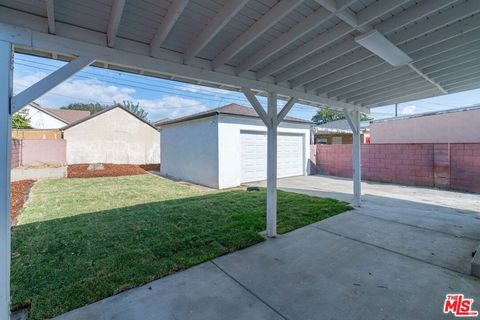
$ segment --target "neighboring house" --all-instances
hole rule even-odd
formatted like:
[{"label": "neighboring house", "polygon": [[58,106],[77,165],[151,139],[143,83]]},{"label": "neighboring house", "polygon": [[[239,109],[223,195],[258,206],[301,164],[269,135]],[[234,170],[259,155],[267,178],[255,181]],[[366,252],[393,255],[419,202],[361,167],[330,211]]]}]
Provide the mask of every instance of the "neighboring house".
[{"label": "neighboring house", "polygon": [[37,103],[30,103],[25,107],[21,110],[28,110],[28,116],[30,119],[31,128],[35,129],[59,129],[74,122],[87,117],[91,114],[87,111],[71,110],[57,109],[40,107]]},{"label": "neighboring house", "polygon": [[67,164],[90,163],[142,164],[158,164],[160,161],[160,133],[153,125],[120,106],[114,106],[70,124],[62,128],[64,140],[67,140]]},{"label": "neighboring house", "polygon": [[[320,125],[316,126],[312,128],[314,139],[314,144],[352,144],[353,133],[346,119],[339,120],[330,122]],[[361,129],[361,141],[366,144],[370,143],[370,135],[369,131],[370,121],[361,121],[360,125]]]},{"label": "neighboring house", "polygon": [[[175,178],[215,188],[225,188],[238,186],[242,183],[266,179],[267,151],[267,143],[266,128],[254,109],[236,104],[230,104],[223,107],[173,120],[165,121],[160,124],[162,149],[161,158],[161,174]],[[306,175],[309,171],[310,143],[310,122],[295,118],[287,117],[278,127],[278,177]]]},{"label": "neighboring house", "polygon": [[374,121],[371,126],[371,142],[376,143],[476,143],[480,142],[480,104],[476,106],[412,115]]}]

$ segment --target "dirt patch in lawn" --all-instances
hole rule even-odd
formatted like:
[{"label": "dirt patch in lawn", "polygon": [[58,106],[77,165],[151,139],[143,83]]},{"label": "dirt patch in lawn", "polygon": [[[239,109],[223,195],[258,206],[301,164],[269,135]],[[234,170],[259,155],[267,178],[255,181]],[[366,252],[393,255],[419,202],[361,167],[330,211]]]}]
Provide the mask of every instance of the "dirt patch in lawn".
[{"label": "dirt patch in lawn", "polygon": [[10,217],[12,225],[15,225],[18,216],[27,198],[30,189],[35,181],[33,180],[22,180],[16,181],[11,183],[11,204]]},{"label": "dirt patch in lawn", "polygon": [[81,178],[104,177],[113,177],[124,176],[141,175],[148,173],[138,165],[120,164],[102,164],[100,169],[99,167],[95,170],[89,170],[90,164],[77,164],[73,165],[69,165],[67,169],[67,178]]}]

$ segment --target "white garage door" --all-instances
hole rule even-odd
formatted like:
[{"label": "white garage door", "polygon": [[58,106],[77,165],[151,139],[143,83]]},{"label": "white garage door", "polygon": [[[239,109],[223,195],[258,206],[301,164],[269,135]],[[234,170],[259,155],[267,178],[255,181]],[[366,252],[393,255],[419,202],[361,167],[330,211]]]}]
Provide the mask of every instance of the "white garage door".
[{"label": "white garage door", "polygon": [[[267,173],[267,133],[245,131],[241,131],[241,182],[247,182],[265,180]],[[278,133],[277,152],[278,156],[277,161],[277,171],[278,177],[283,177],[303,175],[303,161],[304,154],[303,147],[303,135],[297,134],[288,134]]]}]

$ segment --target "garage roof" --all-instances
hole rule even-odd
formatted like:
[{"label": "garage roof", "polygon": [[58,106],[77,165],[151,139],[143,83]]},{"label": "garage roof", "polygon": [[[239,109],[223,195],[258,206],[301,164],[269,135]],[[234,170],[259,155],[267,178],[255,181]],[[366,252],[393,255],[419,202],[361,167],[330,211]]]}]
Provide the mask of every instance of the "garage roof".
[{"label": "garage roof", "polygon": [[158,130],[155,126],[148,121],[139,117],[139,116],[134,113],[126,108],[122,106],[118,105],[114,105],[114,106],[109,107],[83,118],[69,124],[61,128],[60,130],[64,131],[78,125],[82,123],[90,120],[98,116],[106,113],[114,109],[118,108],[124,111],[132,116],[138,120],[142,122],[156,130]]},{"label": "garage roof", "polygon": [[67,124],[74,122],[87,117],[90,115],[90,111],[72,110],[59,109],[49,108],[43,108],[38,104],[34,102],[29,103],[30,106],[39,110]]},{"label": "garage roof", "polygon": [[[198,119],[209,117],[216,115],[222,114],[236,116],[240,117],[259,118],[257,112],[252,108],[233,103],[221,107],[198,113],[184,117],[179,118],[170,120],[156,122],[155,124],[159,127],[163,125],[173,124]],[[307,124],[311,124],[312,122],[302,119],[286,116],[283,121],[288,122],[293,122]]]},{"label": "garage roof", "polygon": [[[294,97],[307,104],[365,111],[372,107],[468,90],[480,87],[480,1],[452,0],[173,0],[147,1],[103,0],[42,1],[33,0],[0,0],[0,29],[0,39],[13,42],[17,51],[71,61],[75,56],[92,55],[97,66],[232,90],[248,87],[260,94],[270,91],[276,92],[282,97]],[[400,66],[394,66],[395,61],[404,61]]]}]

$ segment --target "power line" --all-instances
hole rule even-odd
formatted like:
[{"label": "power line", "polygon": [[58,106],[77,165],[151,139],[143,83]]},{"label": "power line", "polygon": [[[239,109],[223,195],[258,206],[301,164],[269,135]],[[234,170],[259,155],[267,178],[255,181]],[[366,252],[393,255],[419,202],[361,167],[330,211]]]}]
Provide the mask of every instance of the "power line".
[{"label": "power line", "polygon": [[[90,74],[98,77],[112,79],[116,81],[102,80],[101,81],[108,83],[130,87],[137,88],[141,90],[145,90],[157,92],[161,92],[171,94],[175,94],[184,96],[189,97],[193,97],[198,98],[194,95],[184,94],[179,94],[178,92],[164,91],[153,89],[157,87],[169,89],[177,88],[182,91],[188,91],[185,87],[174,85],[163,85],[157,84],[147,83],[140,81],[136,81],[128,79],[119,79],[115,77],[100,74],[86,71],[82,71],[75,77],[79,77],[87,79],[94,79],[94,78],[80,75],[83,74]],[[30,61],[25,59],[18,58],[15,60],[42,65],[57,68],[57,66],[50,64],[39,62]],[[55,71],[47,68],[42,68],[37,66],[25,64],[17,62],[18,65],[39,69],[47,71]],[[243,102],[247,102],[246,98],[236,97],[229,97],[228,100],[234,100]],[[114,73],[122,77],[126,74],[116,71],[107,70],[109,71],[107,72]],[[148,88],[144,87],[140,87],[128,84],[126,83],[133,83],[140,84],[150,87]],[[310,106],[302,105],[296,105],[295,108],[316,108]],[[194,94],[203,95],[207,95],[210,97],[210,93],[192,93]],[[223,94],[236,94],[235,92],[230,92],[226,90],[222,90],[226,93]],[[174,81],[172,80],[166,80],[154,79],[161,81]],[[137,75],[126,75],[135,77]],[[206,98],[202,97],[202,99],[210,99],[212,98]],[[195,85],[201,87],[200,85]],[[220,91],[219,94],[222,94]]]}]

